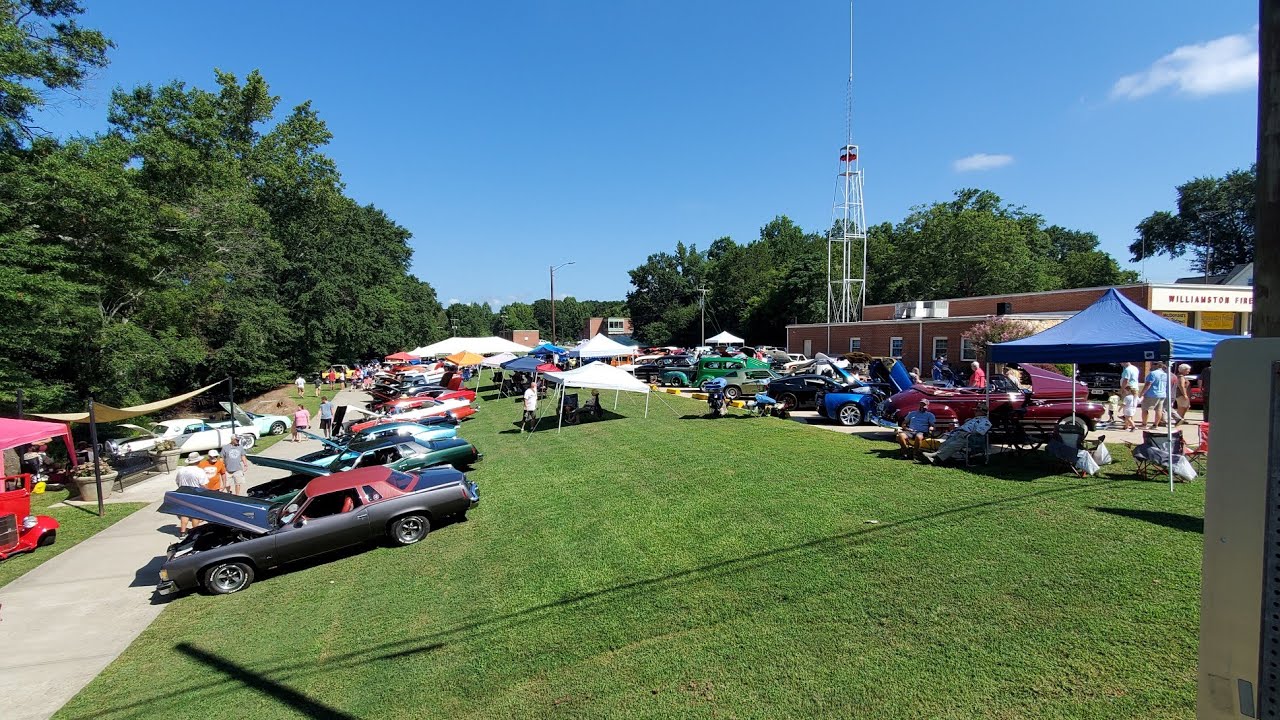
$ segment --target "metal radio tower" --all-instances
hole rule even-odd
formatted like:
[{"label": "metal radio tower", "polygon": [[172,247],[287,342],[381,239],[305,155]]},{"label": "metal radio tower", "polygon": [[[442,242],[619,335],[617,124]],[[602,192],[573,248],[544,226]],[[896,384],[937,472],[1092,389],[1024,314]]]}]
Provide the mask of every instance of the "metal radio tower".
[{"label": "metal radio tower", "polygon": [[853,2],[850,6],[850,20],[849,71],[846,90],[846,134],[845,143],[840,152],[839,172],[837,178],[831,228],[828,235],[828,283],[827,322],[854,322],[865,302],[867,266],[867,237],[863,198],[863,175],[859,163],[859,147],[852,143],[853,41]]}]

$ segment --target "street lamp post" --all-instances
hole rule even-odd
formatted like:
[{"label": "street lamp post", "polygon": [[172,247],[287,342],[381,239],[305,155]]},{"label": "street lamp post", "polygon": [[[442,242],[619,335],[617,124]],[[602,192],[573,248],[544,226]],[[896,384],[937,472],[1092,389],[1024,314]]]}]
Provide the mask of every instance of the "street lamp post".
[{"label": "street lamp post", "polygon": [[549,266],[550,272],[550,291],[551,313],[551,342],[555,344],[556,340],[555,298],[554,285],[554,274],[556,270],[568,265],[574,264],[574,261],[570,261],[557,266]]}]

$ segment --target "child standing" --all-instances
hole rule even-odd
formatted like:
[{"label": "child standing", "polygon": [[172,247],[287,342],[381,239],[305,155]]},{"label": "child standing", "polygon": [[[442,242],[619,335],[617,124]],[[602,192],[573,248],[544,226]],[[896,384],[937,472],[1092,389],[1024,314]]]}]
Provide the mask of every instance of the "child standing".
[{"label": "child standing", "polygon": [[1134,418],[1139,404],[1137,392],[1133,387],[1126,384],[1122,386],[1121,390],[1123,395],[1123,405],[1122,414],[1125,430],[1132,430],[1136,429],[1133,418]]}]

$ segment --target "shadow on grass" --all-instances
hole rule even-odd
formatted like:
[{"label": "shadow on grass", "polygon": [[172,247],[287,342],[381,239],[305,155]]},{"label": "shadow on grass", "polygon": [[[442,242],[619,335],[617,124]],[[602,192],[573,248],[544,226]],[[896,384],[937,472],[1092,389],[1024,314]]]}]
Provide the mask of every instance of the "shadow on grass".
[{"label": "shadow on grass", "polygon": [[1204,534],[1204,518],[1178,513],[1123,508],[1105,507],[1091,507],[1090,509],[1101,512],[1142,521],[1185,532]]},{"label": "shadow on grass", "polygon": [[260,693],[271,697],[288,707],[310,718],[347,719],[355,720],[356,716],[332,708],[312,699],[277,682],[253,672],[227,659],[185,643],[179,643],[175,648],[180,652],[220,674]]},{"label": "shadow on grass", "polygon": [[[1080,493],[1109,484],[1095,481],[1044,489],[1004,498],[961,505],[877,525],[860,527],[846,532],[748,554],[657,576],[642,578],[595,590],[569,595],[557,600],[506,613],[459,624],[410,639],[386,642],[319,661],[301,662],[290,660],[251,672],[209,654],[204,654],[226,664],[214,667],[224,673],[226,679],[210,680],[206,687],[161,693],[118,707],[96,707],[92,715],[78,716],[85,718],[120,718],[151,711],[156,703],[175,696],[197,694],[209,699],[233,691],[245,684],[288,704],[294,701],[279,681],[380,661],[391,661],[436,650],[452,642],[464,642],[543,620],[562,610],[586,611],[596,603],[633,603],[638,596],[675,590],[684,585],[760,569],[770,563],[791,563],[805,554],[833,552],[890,535],[896,530],[909,530],[941,520],[952,522],[958,517],[977,515],[994,509],[1030,503],[1045,497]],[[181,642],[174,648],[189,654],[190,645]],[[310,716],[345,718],[346,714]]]},{"label": "shadow on grass", "polygon": [[748,414],[738,413],[731,413],[720,417],[716,417],[709,414],[691,414],[680,416],[680,420],[732,420],[757,419],[757,415],[753,413]]}]

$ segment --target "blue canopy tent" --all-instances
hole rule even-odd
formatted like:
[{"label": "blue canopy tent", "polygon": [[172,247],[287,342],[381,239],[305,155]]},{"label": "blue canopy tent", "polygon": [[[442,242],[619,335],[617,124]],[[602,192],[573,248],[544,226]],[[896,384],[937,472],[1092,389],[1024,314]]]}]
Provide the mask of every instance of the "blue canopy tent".
[{"label": "blue canopy tent", "polygon": [[511,360],[501,365],[503,369],[515,372],[535,373],[538,367],[542,365],[544,361],[532,355],[529,355]]},{"label": "blue canopy tent", "polygon": [[[1068,362],[1072,363],[1117,362],[1142,360],[1165,362],[1172,378],[1172,359],[1209,360],[1217,343],[1230,337],[1189,328],[1148,311],[1126,298],[1113,288],[1088,307],[1062,323],[1026,338],[991,345],[988,350],[988,362]],[[1168,417],[1172,417],[1172,392],[1167,392]],[[1173,489],[1172,461],[1169,465],[1170,490]],[[1172,448],[1172,423],[1167,430]]]},{"label": "blue canopy tent", "polygon": [[567,349],[545,341],[528,351],[532,355],[552,355],[565,356]]}]

